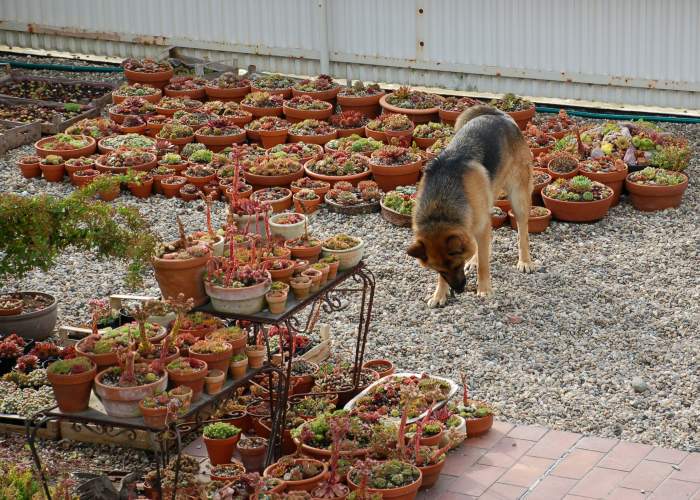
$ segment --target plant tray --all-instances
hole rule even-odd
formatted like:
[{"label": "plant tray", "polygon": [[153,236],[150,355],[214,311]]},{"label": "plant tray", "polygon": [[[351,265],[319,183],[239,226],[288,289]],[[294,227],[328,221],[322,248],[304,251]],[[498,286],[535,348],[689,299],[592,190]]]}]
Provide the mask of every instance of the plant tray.
[{"label": "plant tray", "polygon": [[410,215],[401,214],[385,206],[383,202],[380,202],[381,208],[381,214],[383,218],[392,224],[402,227],[411,227],[412,223],[412,216]]},{"label": "plant tray", "polygon": [[[100,110],[96,108],[92,107],[83,106],[83,110],[80,114],[65,120],[61,113],[64,109],[64,104],[46,103],[36,102],[27,99],[11,97],[0,97],[0,104],[16,107],[36,105],[57,110],[51,122],[39,122],[41,127],[41,134],[54,135],[62,132],[75,123],[86,118],[93,118],[99,116]],[[26,125],[26,122],[8,121],[6,122],[21,125]]]},{"label": "plant tray", "polygon": [[[344,407],[345,410],[352,410],[357,403],[359,399],[368,394],[376,386],[392,378],[403,378],[413,376],[419,377],[422,375],[418,373],[401,372],[386,376],[379,379],[371,384],[350,400]],[[434,411],[442,407],[458,392],[459,388],[455,382],[447,378],[434,375],[428,375],[432,378],[438,379],[447,382],[450,386],[450,390],[445,399],[438,402],[432,406],[432,410]],[[424,418],[428,411],[422,413],[417,417],[407,420],[408,423],[414,423]],[[400,418],[386,417],[391,420],[398,422]]]},{"label": "plant tray", "polygon": [[16,148],[25,144],[30,144],[35,142],[41,138],[41,127],[39,122],[20,124],[3,120],[0,120],[0,125],[11,128],[4,130],[0,130],[0,156],[9,150]]},{"label": "plant tray", "polygon": [[346,206],[338,204],[330,199],[326,195],[325,199],[325,203],[329,211],[346,215],[360,215],[372,213],[381,211],[379,202]]}]

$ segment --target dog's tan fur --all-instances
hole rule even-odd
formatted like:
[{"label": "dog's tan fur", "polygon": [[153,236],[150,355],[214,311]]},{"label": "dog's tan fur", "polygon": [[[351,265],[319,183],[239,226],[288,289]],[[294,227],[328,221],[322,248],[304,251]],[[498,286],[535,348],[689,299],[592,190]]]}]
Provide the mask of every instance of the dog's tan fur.
[{"label": "dog's tan fur", "polygon": [[[457,196],[451,201],[427,192],[426,182],[431,182],[430,178],[424,178],[419,186],[417,207],[413,223],[415,241],[408,249],[409,255],[418,258],[422,265],[438,272],[438,282],[435,291],[428,299],[428,304],[432,307],[445,304],[450,286],[459,292],[463,291],[465,281],[464,270],[475,267],[477,271],[477,296],[488,296],[492,294],[490,270],[491,220],[490,211],[498,194],[504,191],[510,200],[518,225],[519,256],[517,268],[524,272],[531,272],[534,268],[530,255],[527,222],[531,202],[532,178],[529,165],[532,157],[527,144],[521,134],[505,126],[508,132],[506,137],[498,138],[499,162],[491,167],[495,174],[490,179],[488,170],[478,160],[466,158],[466,164],[460,172],[463,196]],[[473,108],[460,115],[455,128],[460,129],[471,120],[476,120],[485,113],[493,118],[493,111]],[[494,147],[489,143],[475,145],[465,129],[464,145],[471,144],[473,149]],[[474,126],[485,127],[485,122]]]}]

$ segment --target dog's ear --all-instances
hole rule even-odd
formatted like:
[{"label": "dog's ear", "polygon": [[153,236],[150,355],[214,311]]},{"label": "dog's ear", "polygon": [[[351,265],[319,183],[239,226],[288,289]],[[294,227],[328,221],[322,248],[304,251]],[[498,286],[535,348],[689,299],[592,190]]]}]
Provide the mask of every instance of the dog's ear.
[{"label": "dog's ear", "polygon": [[452,256],[464,254],[465,248],[464,241],[459,236],[455,235],[451,235],[446,239],[445,243],[445,247],[448,255]]},{"label": "dog's ear", "polygon": [[410,256],[425,261],[427,258],[426,249],[424,243],[419,240],[413,243],[409,246],[406,253]]}]

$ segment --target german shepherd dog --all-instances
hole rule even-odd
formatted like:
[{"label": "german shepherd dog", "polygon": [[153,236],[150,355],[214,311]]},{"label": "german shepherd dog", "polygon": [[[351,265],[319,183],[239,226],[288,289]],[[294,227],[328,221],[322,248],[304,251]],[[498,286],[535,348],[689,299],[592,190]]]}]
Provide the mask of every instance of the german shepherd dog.
[{"label": "german shepherd dog", "polygon": [[438,273],[437,288],[427,300],[429,307],[446,305],[449,288],[461,294],[466,286],[465,270],[477,267],[477,296],[487,297],[492,294],[490,271],[491,213],[495,197],[502,192],[507,193],[518,225],[519,257],[517,268],[523,272],[531,272],[535,269],[529,253],[528,220],[533,185],[530,164],[532,157],[526,141],[515,123],[507,114],[488,106],[476,106],[464,111],[455,124],[456,135],[440,155],[428,163],[418,189],[417,202],[412,223],[415,240],[408,249],[407,253]]}]

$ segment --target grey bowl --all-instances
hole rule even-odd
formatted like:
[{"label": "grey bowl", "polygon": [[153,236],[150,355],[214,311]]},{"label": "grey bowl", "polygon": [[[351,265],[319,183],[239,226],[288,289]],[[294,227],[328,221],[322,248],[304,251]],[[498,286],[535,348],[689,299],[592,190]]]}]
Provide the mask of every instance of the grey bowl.
[{"label": "grey bowl", "polygon": [[0,316],[0,336],[4,336],[15,333],[27,340],[43,340],[50,336],[54,329],[57,319],[57,302],[56,298],[49,294],[41,292],[30,292],[24,291],[18,293],[22,295],[28,294],[39,295],[50,298],[52,302],[49,306],[44,309],[36,311],[13,316]]}]

